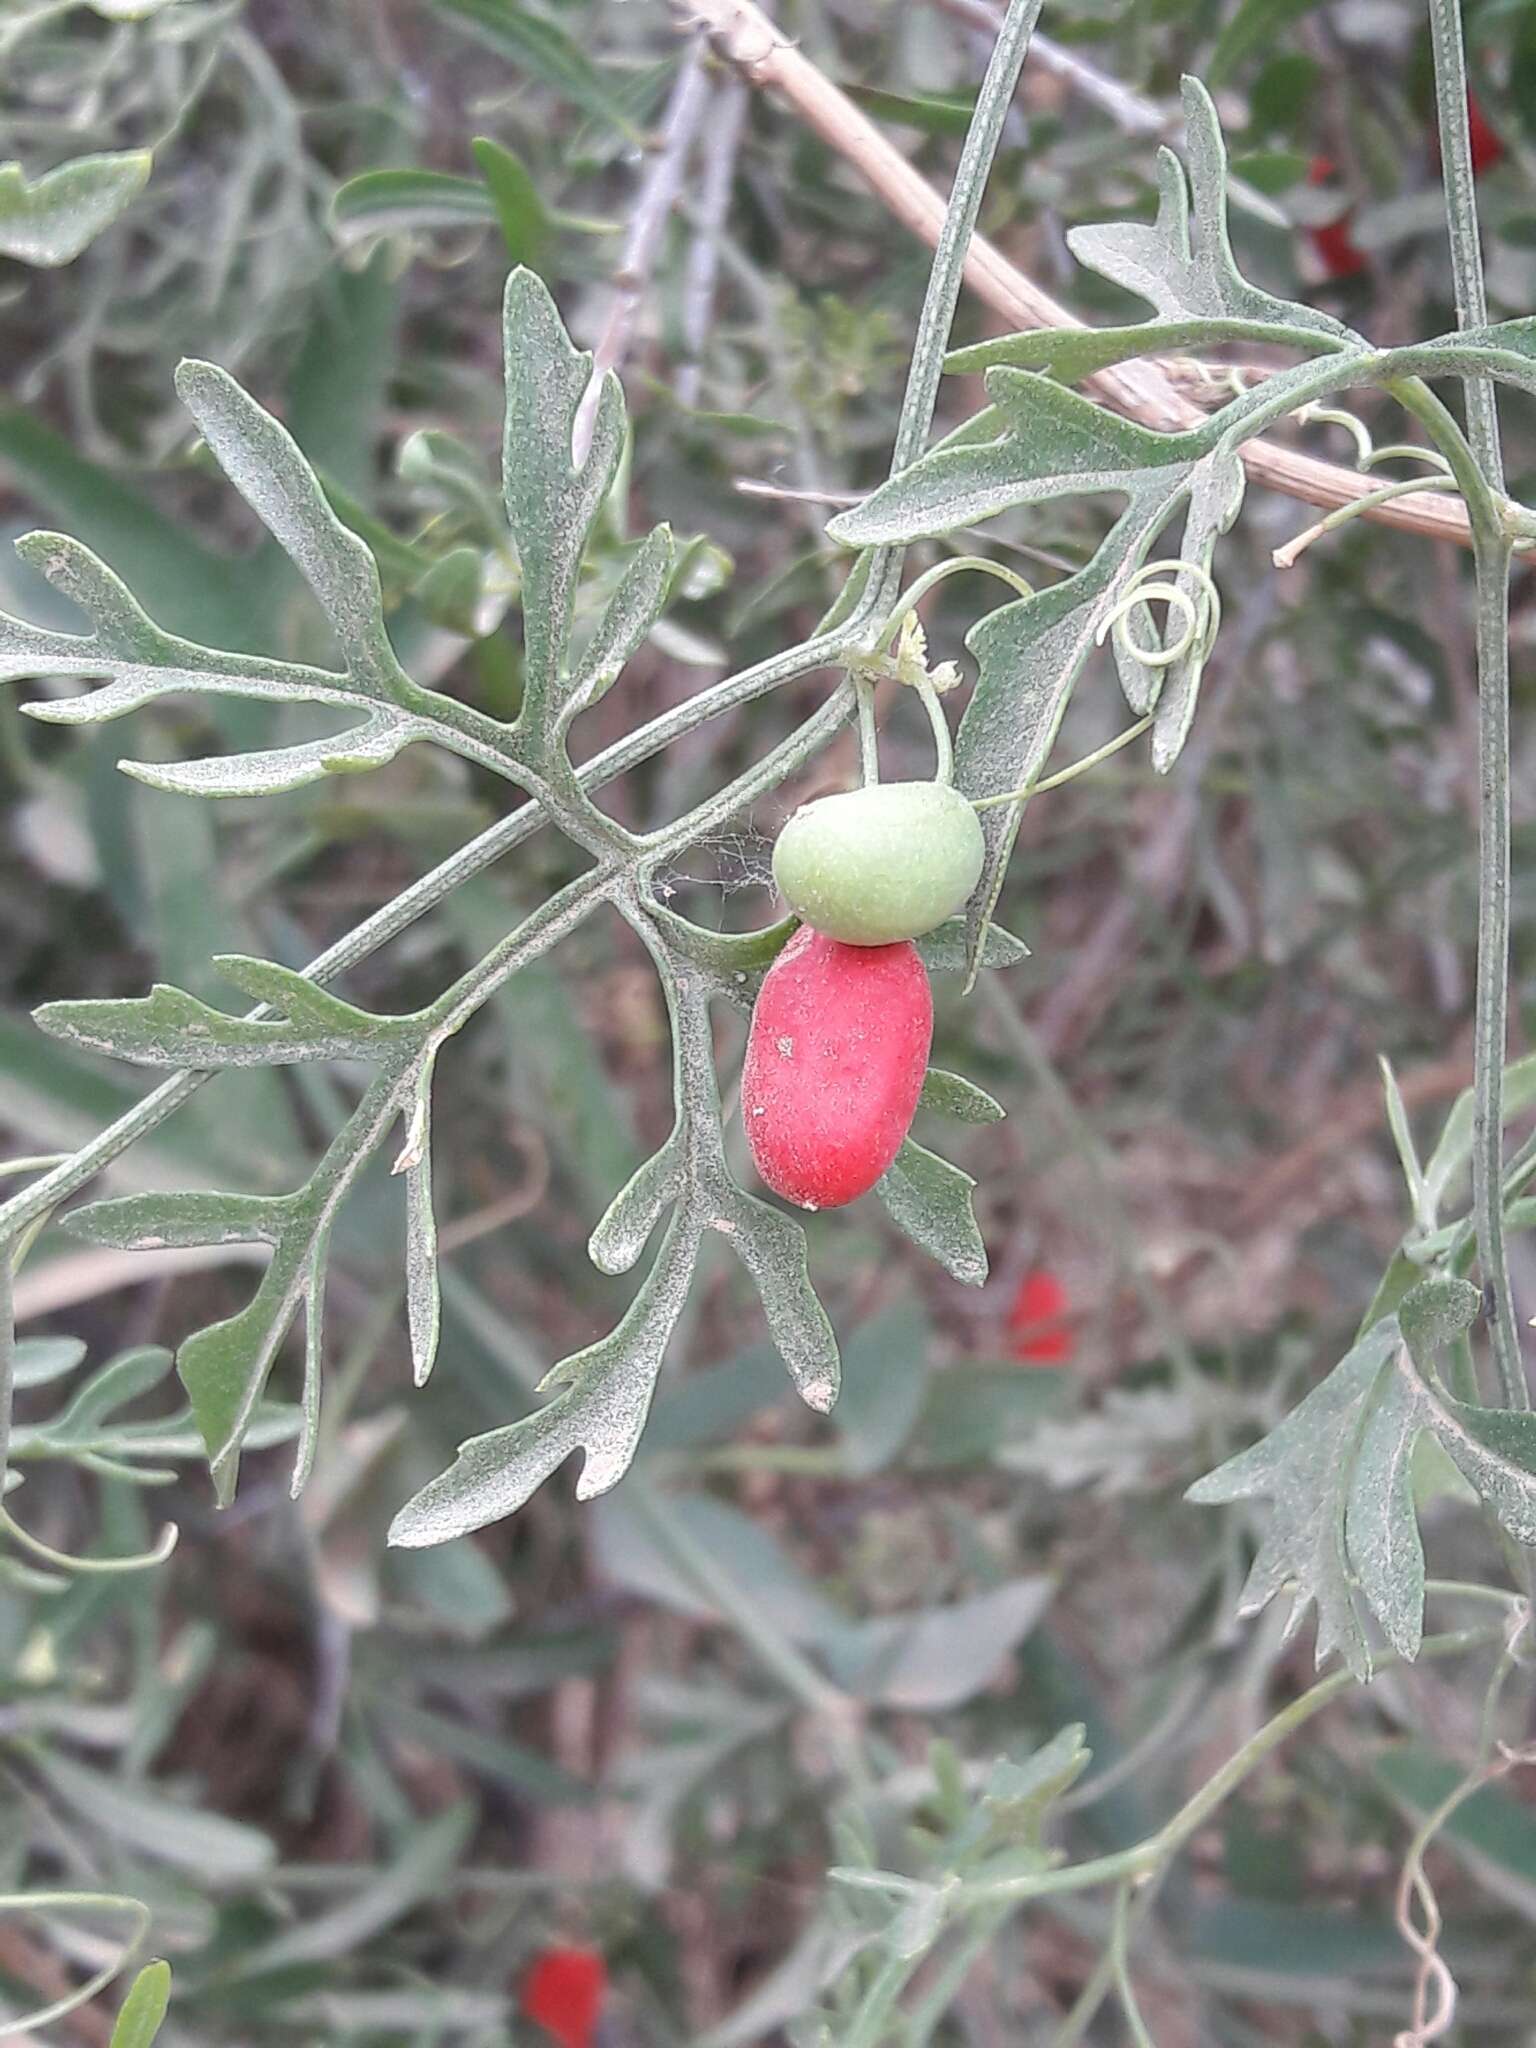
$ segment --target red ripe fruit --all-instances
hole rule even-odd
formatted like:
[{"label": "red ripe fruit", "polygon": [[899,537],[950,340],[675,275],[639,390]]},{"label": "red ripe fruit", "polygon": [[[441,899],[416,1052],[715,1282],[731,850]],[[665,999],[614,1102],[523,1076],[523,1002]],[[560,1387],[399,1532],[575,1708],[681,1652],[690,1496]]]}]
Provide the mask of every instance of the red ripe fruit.
[{"label": "red ripe fruit", "polygon": [[600,1954],[580,1947],[559,1946],[547,1948],[536,1957],[521,1986],[520,2004],[523,2015],[538,2025],[564,2048],[592,2048],[607,1983],[606,1967]]},{"label": "red ripe fruit", "polygon": [[925,967],[910,941],[870,947],[841,943],[805,926],[788,942],[765,977],[753,1014],[741,1085],[742,1116],[754,1163],[766,1186],[787,1200],[812,1210],[843,1205],[867,1192],[891,1164],[910,1128],[925,1075],[933,1027],[932,1000]]},{"label": "red ripe fruit", "polygon": [[[1366,258],[1353,241],[1350,227],[1352,208],[1331,222],[1307,230],[1308,239],[1322,262],[1327,277],[1331,280],[1339,280],[1359,275],[1366,269]],[[1312,159],[1306,181],[1313,186],[1327,185],[1334,179],[1336,168],[1330,159],[1320,156]]]},{"label": "red ripe fruit", "polygon": [[1475,177],[1496,167],[1506,153],[1502,139],[1486,118],[1474,94],[1468,93],[1468,114],[1471,163]]},{"label": "red ripe fruit", "polygon": [[1058,1276],[1046,1269],[1036,1269],[1023,1276],[1008,1315],[1009,1350],[1014,1359],[1033,1364],[1054,1364],[1069,1361],[1076,1350],[1075,1336],[1064,1320],[1069,1305],[1066,1291]]}]

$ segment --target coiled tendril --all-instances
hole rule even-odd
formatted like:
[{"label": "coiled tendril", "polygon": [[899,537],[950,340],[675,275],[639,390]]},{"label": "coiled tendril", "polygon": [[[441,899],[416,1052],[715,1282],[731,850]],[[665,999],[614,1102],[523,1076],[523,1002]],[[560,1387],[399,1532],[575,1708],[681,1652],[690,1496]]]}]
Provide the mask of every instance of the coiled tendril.
[{"label": "coiled tendril", "polygon": [[[1222,598],[1209,571],[1199,562],[1165,557],[1143,565],[1131,579],[1121,597],[1101,621],[1095,634],[1095,645],[1101,645],[1113,633],[1118,648],[1131,659],[1150,669],[1167,669],[1191,654],[1202,663],[1208,656],[1218,634],[1222,615]],[[1165,646],[1146,648],[1138,645],[1131,633],[1131,619],[1138,605],[1162,600],[1183,617],[1184,629],[1177,639]],[[1191,579],[1197,587],[1193,595],[1178,581],[1166,580],[1171,576]]]}]

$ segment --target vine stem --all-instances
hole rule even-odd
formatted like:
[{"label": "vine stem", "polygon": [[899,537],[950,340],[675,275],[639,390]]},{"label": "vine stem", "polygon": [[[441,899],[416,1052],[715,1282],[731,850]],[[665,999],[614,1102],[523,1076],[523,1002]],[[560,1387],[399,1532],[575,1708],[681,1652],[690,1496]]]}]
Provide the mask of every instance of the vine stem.
[{"label": "vine stem", "polygon": [[[1510,854],[1508,593],[1512,540],[1502,521],[1479,515],[1485,508],[1470,499],[1476,581],[1476,645],[1479,694],[1479,895],[1474,1047],[1473,1210],[1493,1359],[1505,1406],[1526,1410],[1530,1395],[1519,1344],[1503,1229],[1503,1073],[1507,1049]],[[1458,325],[1462,330],[1486,324],[1487,312],[1471,150],[1468,84],[1459,0],[1429,0],[1439,132]],[[1489,493],[1502,493],[1504,478],[1494,385],[1486,376],[1463,379],[1468,444]]]},{"label": "vine stem", "polygon": [[[879,130],[751,0],[671,0],[675,11],[691,30],[702,24],[727,58],[758,89],[780,93],[799,117],[849,162],[901,224],[923,240],[934,244],[944,219],[944,201]],[[1163,361],[1118,364],[1084,379],[1084,387],[1118,413],[1162,431],[1190,429],[1206,415],[1179,390]],[[981,236],[971,242],[965,268],[966,282],[983,302],[1020,328],[1079,328],[1085,324],[1025,275]],[[1241,450],[1252,481],[1325,509],[1352,503],[1367,493],[1367,482],[1356,472],[1263,440]],[[1367,516],[1384,524],[1466,546],[1471,538],[1464,509],[1446,497],[1423,493],[1376,506]]]},{"label": "vine stem", "polygon": [[1150,714],[1137,720],[1096,749],[1048,776],[1031,782],[1013,791],[973,800],[973,808],[979,811],[1019,802],[1064,785],[1088,772],[1132,743],[1150,729],[1155,720]]},{"label": "vine stem", "polygon": [[[890,475],[896,475],[921,456],[932,425],[953,321],[965,275],[983,195],[1033,32],[1045,0],[1011,0],[979,90],[952,186],[934,242],[934,256],[918,321],[891,457]],[[882,617],[896,600],[905,548],[884,545],[870,551],[865,591]],[[781,39],[754,7],[752,11],[776,48]]]},{"label": "vine stem", "polygon": [[936,761],[934,779],[943,786],[951,786],[953,778],[953,743],[940,696],[932,682],[925,677],[917,680],[914,685],[928,718],[934,740]]},{"label": "vine stem", "polygon": [[0,1914],[22,1912],[32,1914],[51,1911],[128,1914],[132,1926],[121,1955],[74,1990],[47,2007],[26,2014],[13,2022],[0,2022],[0,2039],[31,2033],[71,2014],[103,1992],[128,1968],[147,1937],[151,1924],[151,1912],[143,1902],[124,1895],[63,1891],[26,1893],[0,1893]]},{"label": "vine stem", "polygon": [[[997,1909],[1111,1884],[1118,1887],[1124,1913],[1139,1887],[1150,1896],[1175,1856],[1260,1764],[1324,1707],[1356,1684],[1353,1674],[1344,1668],[1319,1681],[1269,1720],[1155,1833],[1126,1849],[1083,1862],[998,1880],[977,1879],[951,1886],[946,1909],[987,1916],[990,1934],[1000,1929],[1006,1916]],[[870,1987],[839,2048],[876,2048],[897,2008],[900,1995],[924,1958],[925,1950],[913,1956],[892,1956]],[[1058,2040],[1077,2041],[1112,1985],[1125,1984],[1124,1945],[1129,1926],[1123,1926],[1095,1970]],[[1495,1643],[1507,1646],[1510,1632],[1507,1622],[1495,1627],[1465,1629],[1423,1639],[1418,1660],[1455,1656]],[[893,1899],[914,1896],[925,1887],[896,1873],[851,1869],[832,1873],[850,1888],[881,1892]],[[1392,1652],[1378,1660],[1378,1671],[1405,1664],[1408,1660]]]},{"label": "vine stem", "polygon": [[1349,506],[1336,509],[1272,551],[1271,559],[1276,569],[1287,570],[1294,567],[1303,552],[1320,539],[1355,519],[1366,515],[1370,508],[1417,491],[1439,490],[1454,491],[1457,487],[1450,476],[1438,479],[1416,476],[1391,481]]},{"label": "vine stem", "polygon": [[4,1497],[12,1429],[15,1376],[14,1262],[10,1245],[0,1245],[0,1500]]},{"label": "vine stem", "polygon": [[[1051,1871],[995,1881],[977,1880],[963,1886],[960,1897],[975,1902],[1014,1900],[1018,1902],[1135,1879],[1158,1871],[1173,1857],[1265,1758],[1322,1709],[1356,1683],[1352,1673],[1344,1668],[1319,1681],[1269,1720],[1155,1833],[1125,1850]],[[1507,1639],[1507,1627],[1461,1630],[1423,1639],[1417,1661],[1451,1656]],[[1394,1653],[1380,1657],[1376,1669],[1383,1670],[1409,1661]]]}]

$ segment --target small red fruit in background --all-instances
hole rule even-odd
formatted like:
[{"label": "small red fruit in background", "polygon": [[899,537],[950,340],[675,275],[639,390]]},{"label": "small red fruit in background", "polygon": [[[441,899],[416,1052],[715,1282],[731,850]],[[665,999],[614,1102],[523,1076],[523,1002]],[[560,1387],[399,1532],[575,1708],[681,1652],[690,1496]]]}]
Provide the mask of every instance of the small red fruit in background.
[{"label": "small red fruit in background", "polygon": [[575,1946],[551,1946],[538,1953],[522,1983],[519,2004],[524,2017],[534,2022],[564,2048],[593,2048],[597,2025],[607,1986],[607,1972],[601,1954]]},{"label": "small red fruit in background", "polygon": [[[1469,91],[1467,101],[1470,154],[1474,177],[1495,168],[1507,153],[1502,139],[1485,115],[1475,95]],[[1442,160],[1438,127],[1432,110],[1429,117],[1431,124],[1430,148],[1433,161],[1438,167]]]},{"label": "small red fruit in background", "polygon": [[[1354,243],[1350,231],[1352,207],[1328,224],[1307,229],[1307,237],[1322,262],[1327,277],[1331,280],[1341,280],[1361,274],[1366,268],[1366,258]],[[1307,183],[1313,186],[1328,185],[1333,179],[1337,169],[1331,159],[1317,155],[1309,164]]]},{"label": "small red fruit in background", "polygon": [[1501,161],[1506,152],[1501,138],[1488,121],[1474,95],[1469,92],[1468,105],[1470,151],[1473,170],[1475,176],[1492,169]]},{"label": "small red fruit in background", "polygon": [[1058,1277],[1047,1269],[1036,1269],[1023,1276],[1008,1315],[1009,1354],[1022,1362],[1045,1365],[1068,1362],[1075,1353],[1076,1337],[1064,1320],[1068,1306],[1067,1292]]},{"label": "small red fruit in background", "polygon": [[867,1192],[892,1163],[911,1125],[925,1076],[933,1026],[932,998],[924,963],[910,941],[876,946],[843,944],[805,926],[792,937],[765,976],[753,1013],[740,1091],[743,1121],[756,1170],[772,1192],[809,1210],[841,1206]]}]

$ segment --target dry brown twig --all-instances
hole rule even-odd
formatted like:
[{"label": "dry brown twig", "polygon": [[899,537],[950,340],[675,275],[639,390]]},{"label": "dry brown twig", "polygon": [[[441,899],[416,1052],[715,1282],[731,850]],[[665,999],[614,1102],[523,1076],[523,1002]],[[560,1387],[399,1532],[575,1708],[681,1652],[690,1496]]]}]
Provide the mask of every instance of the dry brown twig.
[{"label": "dry brown twig", "polygon": [[[749,0],[671,0],[687,27],[704,30],[720,53],[757,89],[775,92],[858,172],[897,219],[932,247],[938,240],[946,202],[849,99]],[[1379,481],[1259,438],[1244,445],[1242,458],[1252,481],[1329,511],[1353,504],[1379,488]],[[1082,387],[1115,411],[1160,431],[1180,431],[1197,424],[1205,416],[1154,358],[1104,369],[1085,379]],[[1083,324],[978,234],[973,240],[965,271],[967,285],[995,311],[1020,328],[1079,327]],[[1363,517],[1436,539],[1470,545],[1469,521],[1459,500],[1419,491],[1369,508]]]}]

